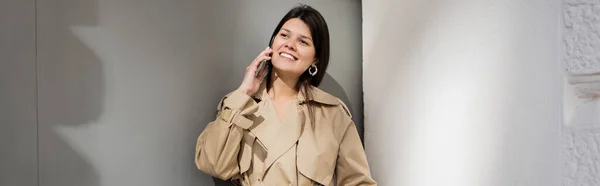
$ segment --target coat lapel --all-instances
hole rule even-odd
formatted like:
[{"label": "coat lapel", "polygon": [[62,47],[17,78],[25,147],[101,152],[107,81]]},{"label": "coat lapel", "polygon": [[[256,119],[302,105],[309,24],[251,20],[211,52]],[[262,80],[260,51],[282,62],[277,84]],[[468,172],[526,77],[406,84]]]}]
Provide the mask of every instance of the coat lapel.
[{"label": "coat lapel", "polygon": [[250,132],[253,136],[253,137],[258,139],[257,141],[261,147],[268,151],[268,145],[262,142],[269,141],[268,131],[264,131],[270,123],[265,119],[270,116],[265,112],[269,112],[269,108],[266,103],[267,96],[268,96],[265,83],[263,83],[257,92],[257,93],[252,96],[255,100],[259,100],[259,111],[255,113],[255,118],[253,119],[254,123],[252,127],[249,128]]},{"label": "coat lapel", "polygon": [[267,157],[265,161],[265,168],[263,172],[264,174],[272,166],[274,162],[296,144],[301,134],[302,130],[299,114],[301,114],[297,108],[296,113],[288,115],[290,116],[283,120],[277,132],[271,134],[273,138],[272,137],[272,142],[268,146],[268,152]]},{"label": "coat lapel", "polygon": [[334,162],[327,161],[328,158],[324,157],[324,152],[333,150],[331,149],[323,149],[323,144],[319,144],[319,142],[313,128],[308,120],[305,120],[303,128],[302,134],[298,141],[297,152],[297,167],[300,173],[306,177],[323,185],[328,185],[333,177]]},{"label": "coat lapel", "polygon": [[[319,112],[317,108],[314,113],[316,118],[314,127],[310,122],[310,119],[305,119],[303,124],[302,135],[298,140],[297,153],[297,167],[299,172],[306,177],[323,185],[329,185],[334,177],[338,144],[331,142],[330,138],[333,138],[333,133],[327,128],[332,126],[332,122],[326,117],[330,117],[324,112]],[[311,100],[307,100],[302,96],[300,98],[302,103],[312,101],[322,105],[327,105],[331,106],[341,104],[341,102],[336,98],[313,86],[313,96]],[[308,108],[304,105],[302,108],[306,118],[308,118]]]},{"label": "coat lapel", "polygon": [[[313,97],[309,100],[301,93],[298,97],[298,105],[296,107],[296,114],[288,114],[289,117],[281,121],[281,125],[273,133],[265,131],[259,126],[265,124],[265,119],[277,119],[274,109],[272,110],[274,118],[269,118],[270,116],[264,112],[257,112],[257,117],[263,119],[256,122],[250,130],[256,137],[256,142],[265,141],[273,141],[268,144],[261,144],[268,152],[265,162],[265,168],[262,173],[264,175],[274,163],[279,158],[292,147],[297,144],[297,155],[296,162],[298,171],[306,177],[323,185],[328,185],[333,178],[335,166],[335,158],[325,157],[324,152],[333,150],[327,148],[335,148],[334,146],[330,146],[320,143],[314,130],[319,130],[313,128],[308,117],[308,111],[306,103],[312,101],[326,105],[335,105],[340,104],[339,100],[315,87],[313,87]],[[265,101],[268,95],[264,84],[253,98],[262,100],[261,106],[271,109]]]},{"label": "coat lapel", "polygon": [[255,144],[256,137],[252,133],[248,131],[244,131],[244,134],[240,152],[239,157],[240,174],[244,174],[247,170],[248,171],[250,166],[252,162],[252,149],[254,142]]}]

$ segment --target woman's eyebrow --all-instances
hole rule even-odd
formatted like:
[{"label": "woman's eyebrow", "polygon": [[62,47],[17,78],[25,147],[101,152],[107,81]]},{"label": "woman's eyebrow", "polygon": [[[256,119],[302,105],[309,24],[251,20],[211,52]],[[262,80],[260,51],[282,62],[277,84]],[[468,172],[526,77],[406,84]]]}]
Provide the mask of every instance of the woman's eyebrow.
[{"label": "woman's eyebrow", "polygon": [[[300,37],[308,39],[312,41],[312,39],[310,37],[300,34]],[[285,31],[287,32],[292,33],[293,33],[291,30],[284,28],[281,29]]]}]

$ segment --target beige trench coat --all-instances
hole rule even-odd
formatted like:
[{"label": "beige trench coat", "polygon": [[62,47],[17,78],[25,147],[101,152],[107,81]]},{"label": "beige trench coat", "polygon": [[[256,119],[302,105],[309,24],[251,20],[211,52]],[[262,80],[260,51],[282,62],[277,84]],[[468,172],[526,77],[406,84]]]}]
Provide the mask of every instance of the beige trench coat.
[{"label": "beige trench coat", "polygon": [[[198,138],[195,154],[195,163],[200,170],[212,176],[225,180],[234,180],[244,186],[281,185],[320,185],[333,186],[335,182],[339,185],[377,185],[371,177],[369,168],[363,147],[350,113],[344,103],[337,98],[313,86],[313,96],[312,100],[306,100],[301,93],[295,105],[294,113],[288,115],[279,125],[273,124],[279,121],[274,113],[274,107],[267,107],[269,103],[261,100],[270,99],[263,85],[257,93],[251,97],[237,91],[228,94],[220,101],[216,120],[209,123]],[[314,102],[314,110],[315,124],[311,126],[306,102]]]}]

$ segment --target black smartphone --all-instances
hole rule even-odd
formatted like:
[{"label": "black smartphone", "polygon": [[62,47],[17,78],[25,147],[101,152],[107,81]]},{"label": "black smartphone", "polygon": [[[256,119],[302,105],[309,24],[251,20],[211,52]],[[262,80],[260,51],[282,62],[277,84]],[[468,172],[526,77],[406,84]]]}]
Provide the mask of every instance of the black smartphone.
[{"label": "black smartphone", "polygon": [[[265,69],[266,67],[267,71],[271,68],[267,68],[269,64],[270,65],[271,64],[271,60],[265,60],[261,61],[255,73],[255,77],[258,77],[259,73]],[[272,47],[272,43],[275,37],[272,37],[269,43],[269,47]],[[265,75],[269,73],[267,72],[266,72]],[[271,54],[270,55],[271,57]]]}]

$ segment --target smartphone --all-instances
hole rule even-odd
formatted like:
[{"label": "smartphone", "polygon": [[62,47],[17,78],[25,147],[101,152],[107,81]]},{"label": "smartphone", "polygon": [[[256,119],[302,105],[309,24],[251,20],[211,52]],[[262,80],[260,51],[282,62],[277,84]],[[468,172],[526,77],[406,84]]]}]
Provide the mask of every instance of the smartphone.
[{"label": "smartphone", "polygon": [[[255,77],[258,77],[259,73],[266,68],[268,70],[269,70],[268,65],[272,64],[271,63],[271,60],[264,60],[262,61],[261,61],[255,73]],[[269,44],[269,47],[272,47],[272,43],[275,37],[272,37]],[[267,72],[266,72],[265,75],[269,73]]]},{"label": "smartphone", "polygon": [[267,66],[270,62],[270,60],[264,60],[262,61],[261,61],[255,73],[255,77],[258,77],[259,73],[260,72],[267,67]]}]

